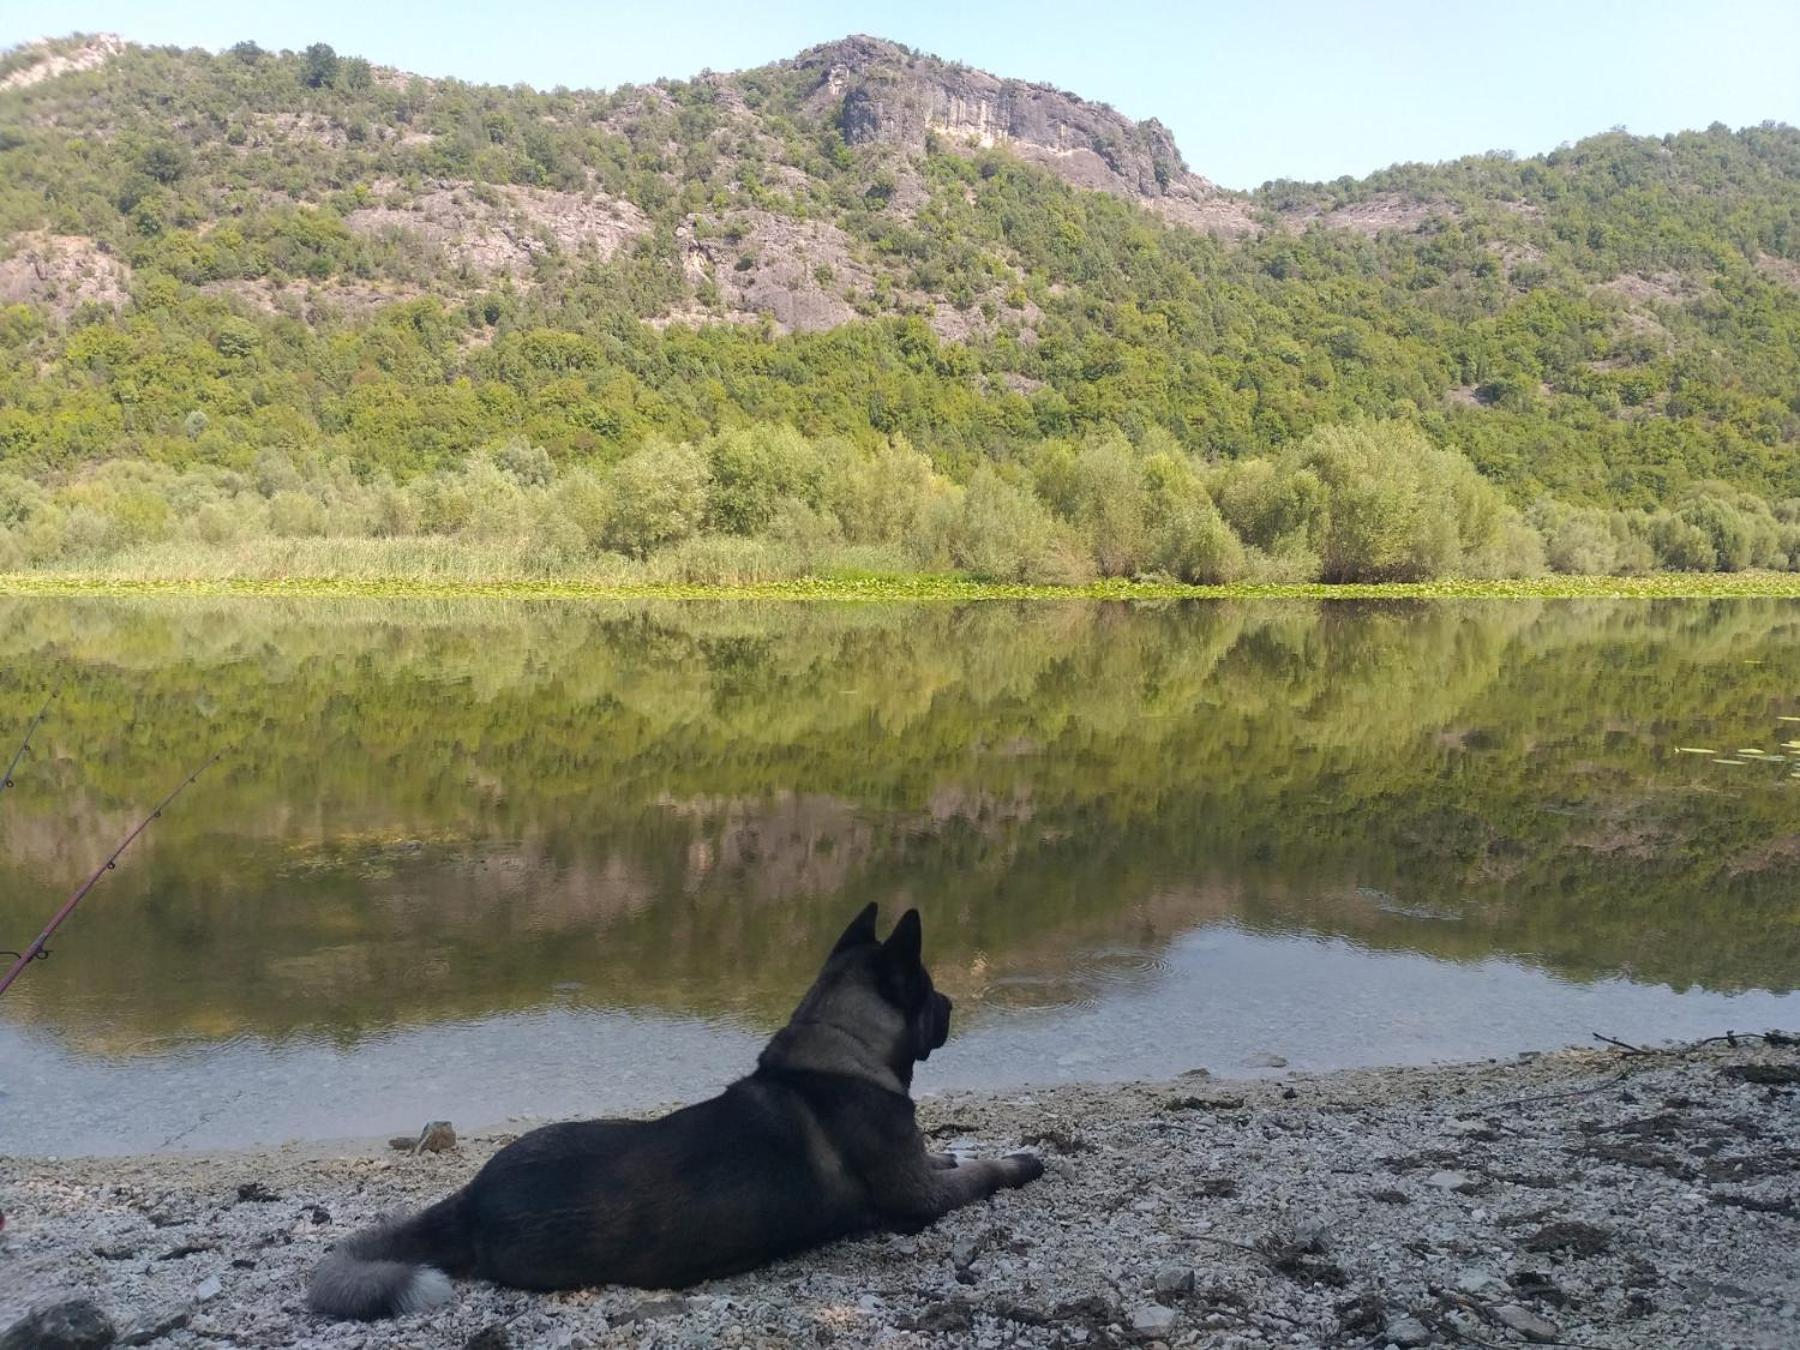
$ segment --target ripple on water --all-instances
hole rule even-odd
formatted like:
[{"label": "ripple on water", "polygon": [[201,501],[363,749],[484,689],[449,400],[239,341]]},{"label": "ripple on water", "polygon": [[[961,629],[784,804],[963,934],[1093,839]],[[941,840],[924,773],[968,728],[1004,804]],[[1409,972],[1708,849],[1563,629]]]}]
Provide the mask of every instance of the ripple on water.
[{"label": "ripple on water", "polygon": [[977,996],[980,1004],[1017,1009],[1042,1008],[1093,1009],[1115,994],[1146,988],[1169,972],[1170,966],[1163,951],[1136,947],[1103,947],[1074,952],[1054,968],[1024,969],[991,979]]}]

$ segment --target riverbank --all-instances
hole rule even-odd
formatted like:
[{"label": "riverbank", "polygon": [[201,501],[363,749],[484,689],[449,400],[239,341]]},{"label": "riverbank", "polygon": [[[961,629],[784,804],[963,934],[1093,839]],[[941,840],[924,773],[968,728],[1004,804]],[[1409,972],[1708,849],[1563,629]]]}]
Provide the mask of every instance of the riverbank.
[{"label": "riverbank", "polygon": [[89,1297],[132,1344],[350,1347],[874,1344],[1304,1346],[1561,1344],[1596,1347],[1788,1347],[1800,1340],[1800,1191],[1800,1050],[1746,1041],[1651,1053],[1579,1051],[1458,1067],[1360,1071],[1232,1083],[1197,1072],[1169,1083],[927,1098],[920,1116],[940,1146],[981,1153],[1035,1147],[1049,1164],[1042,1182],[956,1213],[920,1235],[850,1241],[676,1297],[614,1289],[546,1297],[463,1283],[449,1304],[419,1317],[372,1327],[318,1322],[301,1307],[306,1276],[328,1248],[385,1210],[413,1207],[462,1183],[508,1135],[468,1138],[453,1152],[412,1156],[378,1145],[101,1160],[0,1160],[0,1326],[58,1298]]},{"label": "riverbank", "polygon": [[578,574],[541,576],[286,570],[275,567],[251,572],[47,571],[0,573],[0,596],[104,597],[185,596],[542,599],[624,600],[649,599],[887,601],[1077,600],[1363,600],[1800,598],[1800,573],[1657,573],[1630,577],[1561,575],[1511,580],[1461,580],[1383,584],[1260,583],[1202,586],[1160,581],[1114,580],[1075,586],[1001,584],[939,574],[870,574],[700,583]]}]

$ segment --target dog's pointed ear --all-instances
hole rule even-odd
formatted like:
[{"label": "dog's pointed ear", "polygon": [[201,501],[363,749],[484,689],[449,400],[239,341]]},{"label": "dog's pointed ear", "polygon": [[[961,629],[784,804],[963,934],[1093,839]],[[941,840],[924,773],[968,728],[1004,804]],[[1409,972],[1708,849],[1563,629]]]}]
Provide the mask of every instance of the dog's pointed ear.
[{"label": "dog's pointed ear", "polygon": [[883,945],[883,954],[894,965],[904,969],[916,967],[921,964],[922,952],[922,924],[919,912],[915,907],[904,913]]},{"label": "dog's pointed ear", "polygon": [[833,956],[857,946],[877,943],[876,923],[878,908],[877,903],[871,902],[856,917],[844,931],[831,952]]}]

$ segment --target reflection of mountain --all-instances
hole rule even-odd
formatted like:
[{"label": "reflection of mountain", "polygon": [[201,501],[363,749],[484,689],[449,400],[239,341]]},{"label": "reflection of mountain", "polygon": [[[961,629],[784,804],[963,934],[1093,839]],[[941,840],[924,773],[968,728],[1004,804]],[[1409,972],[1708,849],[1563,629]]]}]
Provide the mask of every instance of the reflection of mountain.
[{"label": "reflection of mountain", "polygon": [[1761,769],[1727,782],[1667,753],[1673,742],[1752,744],[1800,700],[1792,659],[1800,611],[1782,602],[1619,604],[781,606],[0,601],[0,719],[20,726],[54,679],[65,692],[0,820],[0,935],[33,931],[62,885],[90,865],[158,785],[226,740],[245,751],[167,817],[73,923],[52,962],[9,995],[8,1008],[94,1049],[123,1049],[161,1036],[331,1028],[343,1033],[559,999],[780,1015],[845,914],[866,898],[925,907],[944,984],[962,997],[1007,1001],[1080,998],[1110,974],[1089,964],[1099,950],[1128,965],[1195,923],[1228,918],[1252,929],[1313,931],[1462,959],[1512,952],[1577,977],[1612,971],[1681,984],[1785,987],[1800,964],[1791,887],[1797,789]]}]

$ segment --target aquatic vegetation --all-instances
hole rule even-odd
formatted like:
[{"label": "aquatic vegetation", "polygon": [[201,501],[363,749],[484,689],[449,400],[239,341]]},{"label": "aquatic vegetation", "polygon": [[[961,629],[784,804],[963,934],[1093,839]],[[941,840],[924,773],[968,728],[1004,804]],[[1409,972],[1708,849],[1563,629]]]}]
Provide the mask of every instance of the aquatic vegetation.
[{"label": "aquatic vegetation", "polygon": [[398,541],[374,541],[353,549],[328,541],[291,541],[286,545],[231,551],[140,552],[105,566],[78,566],[30,572],[0,572],[0,595],[194,595],[593,599],[704,599],[845,601],[1107,600],[1454,600],[1800,598],[1800,573],[1673,574],[1626,577],[1549,576],[1528,579],[1325,584],[1241,582],[1203,585],[1163,580],[1104,580],[1062,585],[985,581],[950,573],[906,574],[846,569],[819,576],[781,577],[736,576],[702,581],[669,579],[655,568],[624,565],[595,572],[576,568],[549,576],[517,567],[511,558],[443,551],[430,571],[411,567],[418,555]]}]

